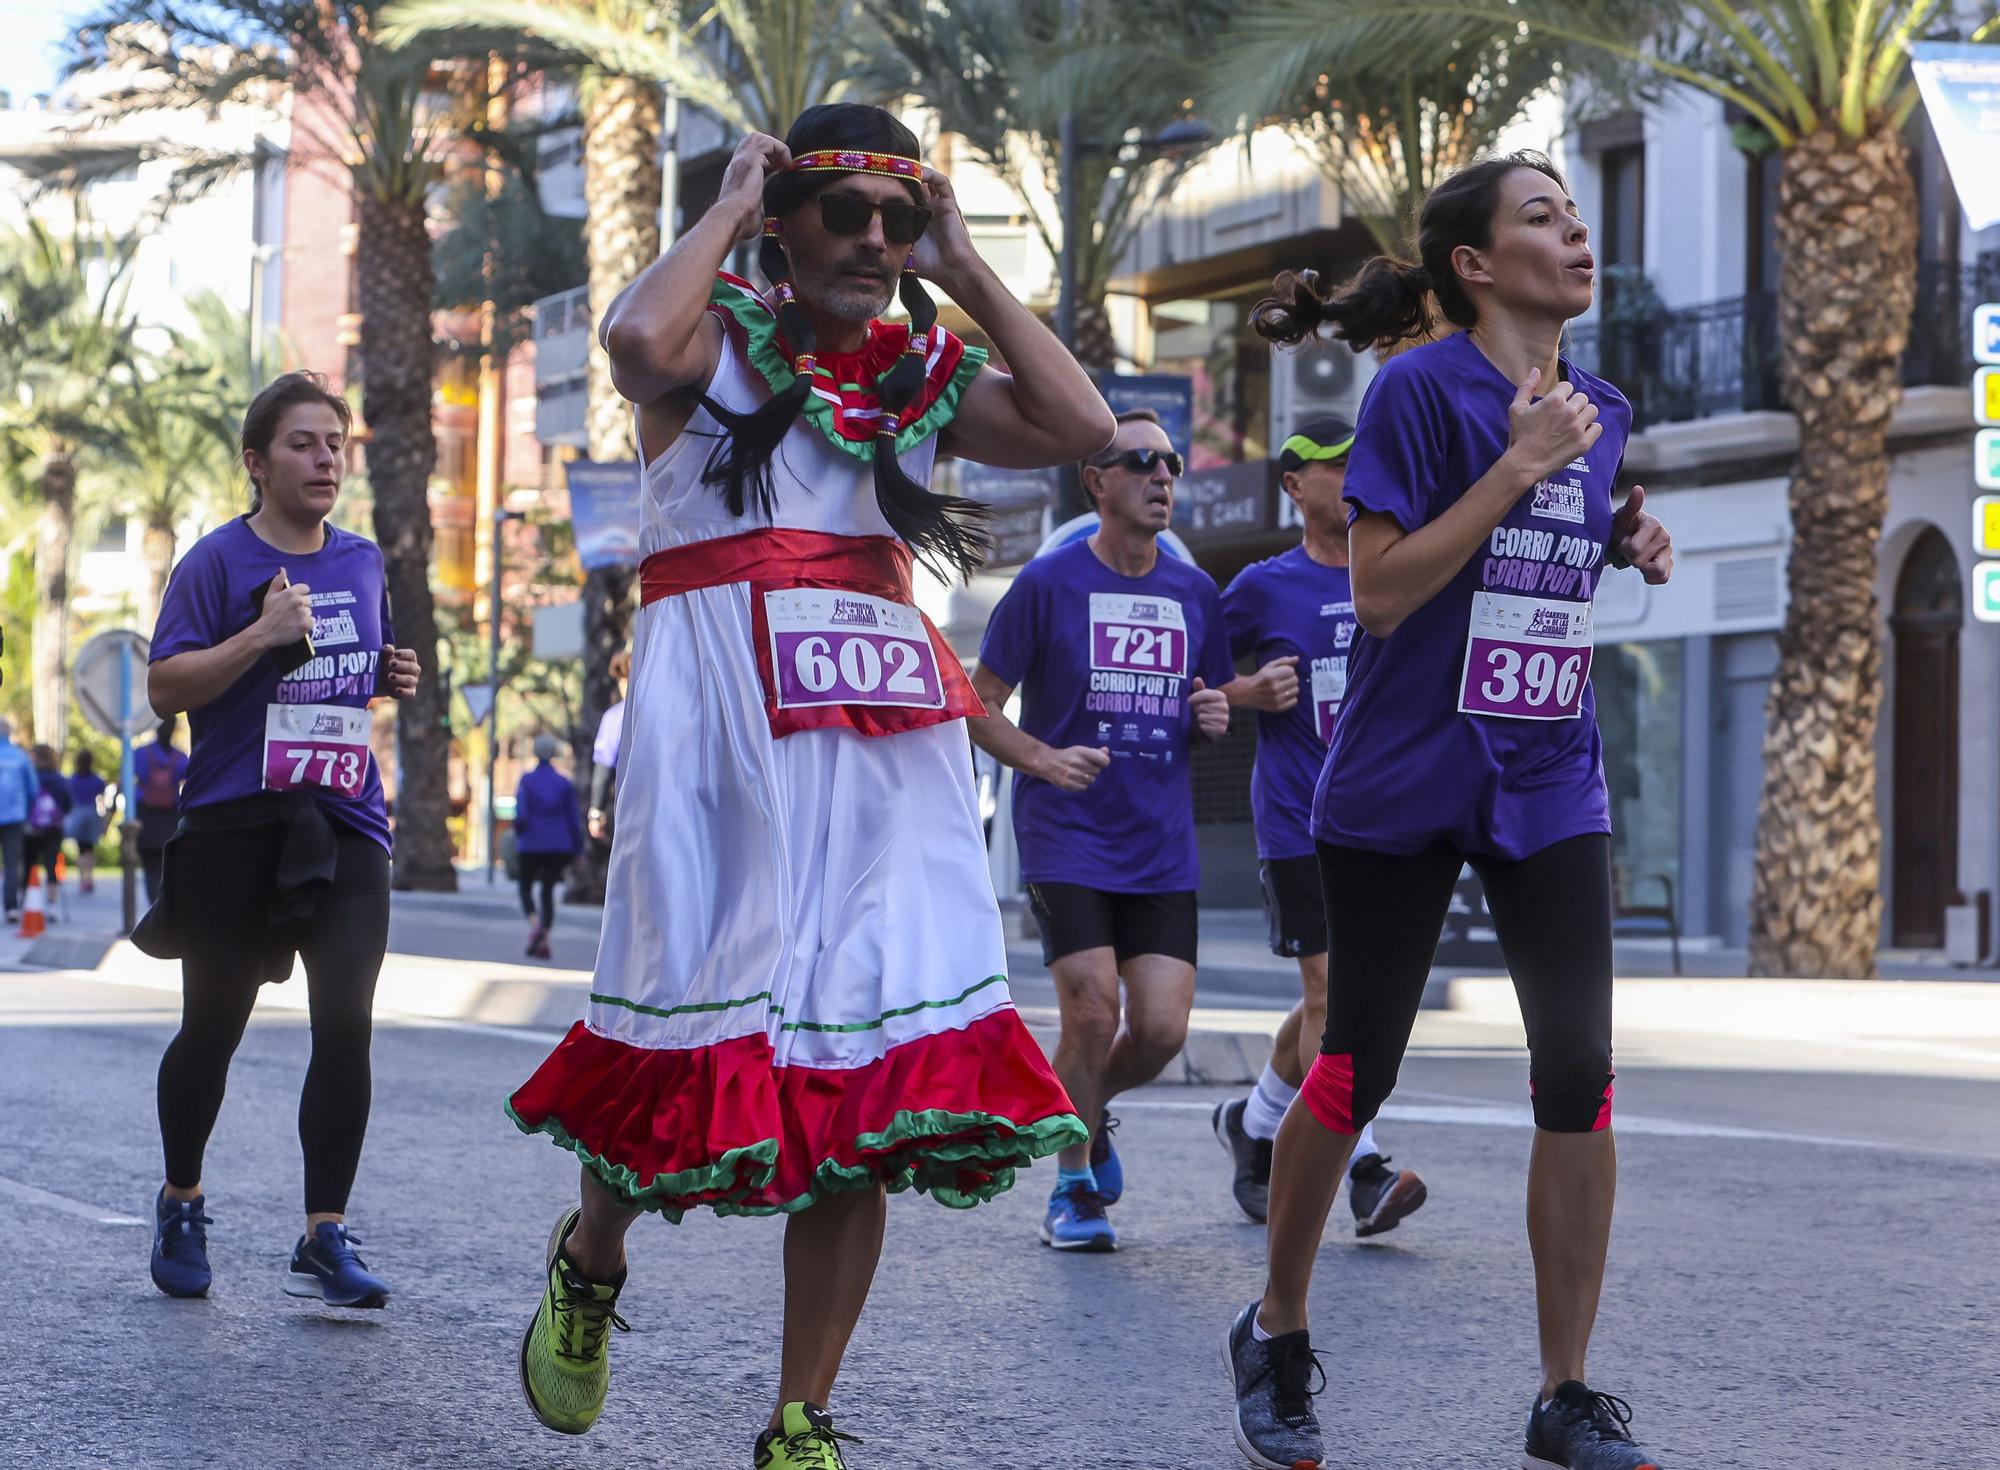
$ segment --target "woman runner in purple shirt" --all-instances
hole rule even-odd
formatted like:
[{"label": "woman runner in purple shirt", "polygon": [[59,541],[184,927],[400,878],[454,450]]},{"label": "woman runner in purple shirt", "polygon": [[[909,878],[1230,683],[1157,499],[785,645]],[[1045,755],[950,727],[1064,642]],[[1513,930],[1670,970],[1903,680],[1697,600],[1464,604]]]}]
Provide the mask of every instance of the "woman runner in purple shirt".
[{"label": "woman runner in purple shirt", "polygon": [[1528,1427],[1524,1464],[1537,1470],[1644,1470],[1656,1462],[1630,1438],[1626,1404],[1585,1386],[1585,1358],[1604,1272],[1617,1170],[1612,1136],[1610,827],[1590,678],[1592,599],[1607,560],[1661,584],[1671,575],[1672,544],[1636,489],[1614,514],[1612,495],[1632,417],[1622,394],[1558,355],[1565,324],[1591,307],[1595,278],[1587,231],[1557,169],[1541,154],[1519,153],[1470,165],[1436,187],[1420,213],[1417,263],[1380,256],[1329,298],[1311,275],[1284,277],[1253,317],[1263,336],[1298,343],[1325,326],[1356,351],[1432,336],[1431,298],[1456,332],[1387,360],[1363,401],[1346,479],[1356,636],[1345,694],[1314,800],[1312,822],[1329,916],[1329,1020],[1320,1053],[1277,1134],[1269,1196],[1269,1277],[1263,1297],[1238,1315],[1226,1344],[1236,1383],[1236,1440],[1253,1464],[1286,1470],[1323,1464],[1307,1325],[1307,1290],[1326,1217],[1355,1139],[1394,1085],[1461,864],[1479,871],[1527,1023],[1535,1120],[1528,1217],[1538,1296],[1542,1375]]},{"label": "woman runner in purple shirt", "polygon": [[369,540],[329,524],[344,466],[351,411],[317,374],[294,372],[275,380],[248,406],[241,433],[242,458],[254,486],[251,512],[202,537],[173,570],[151,646],[148,700],[162,716],[188,711],[192,736],[177,830],[166,845],[161,890],[133,938],[146,953],[183,962],[183,1021],[161,1062],[157,1094],[167,1180],[158,1197],[151,1269],[156,1286],[171,1296],[205,1296],[210,1285],[202,1165],[232,1059],[263,981],[284,980],[300,957],[309,997],[313,1049],[299,1108],[306,1220],[286,1278],[286,1292],[351,1307],[384,1307],[389,1289],[357,1256],[343,1220],[370,1110],[371,1003],[388,936],[391,837],[379,773],[370,749],[370,705],[377,696],[410,697],[419,679],[415,651],[394,647],[381,551]]}]

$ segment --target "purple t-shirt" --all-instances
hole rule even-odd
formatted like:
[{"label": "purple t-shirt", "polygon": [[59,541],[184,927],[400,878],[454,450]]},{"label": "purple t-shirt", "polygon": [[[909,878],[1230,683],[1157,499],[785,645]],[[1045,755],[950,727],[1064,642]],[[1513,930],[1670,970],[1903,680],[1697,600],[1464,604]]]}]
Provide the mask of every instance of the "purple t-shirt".
[{"label": "purple t-shirt", "polygon": [[1346,686],[1348,658],[1357,627],[1348,570],[1317,563],[1302,546],[1243,568],[1222,595],[1233,655],[1261,666],[1278,657],[1298,658],[1299,700],[1288,712],[1258,711],[1258,745],[1250,792],[1260,858],[1268,860],[1313,856],[1314,846],[1309,824],[1314,793]]},{"label": "purple t-shirt", "polygon": [[1071,793],[1024,774],[1015,775],[1013,815],[1025,882],[1070,882],[1109,892],[1160,893],[1194,890],[1199,880],[1188,758],[1194,734],[1187,699],[1196,676],[1218,690],[1234,676],[1218,589],[1209,574],[1162,551],[1153,570],[1140,579],[1121,576],[1099,560],[1086,538],[1029,561],[992,614],[981,649],[979,665],[1022,692],[1021,728],[1056,749],[1078,745],[1106,748],[1113,758],[1084,792]]},{"label": "purple t-shirt", "polygon": [[[1346,700],[1315,795],[1313,832],[1322,842],[1390,853],[1416,853],[1442,840],[1465,852],[1519,859],[1572,836],[1610,831],[1600,738],[1589,679],[1589,606],[1600,578],[1613,511],[1612,494],[1632,420],[1629,404],[1613,386],[1564,362],[1564,377],[1599,406],[1603,432],[1589,452],[1525,492],[1459,574],[1385,640],[1359,632],[1350,662]],[[1497,462],[1506,448],[1514,387],[1463,332],[1392,358],[1378,373],[1363,402],[1343,491],[1352,508],[1390,515],[1409,532],[1439,517]],[[1513,713],[1462,713],[1462,705]]]},{"label": "purple t-shirt", "polygon": [[[323,548],[307,555],[277,551],[237,517],[204,537],[177,563],[165,592],[151,650],[152,661],[216,646],[255,622],[254,592],[283,569],[291,583],[308,585],[315,618],[313,660],[281,678],[272,655],[264,655],[217,699],[189,714],[192,742],[180,810],[254,796],[266,788],[267,772],[275,789],[296,780],[319,800],[330,816],[390,847],[391,841],[379,771],[365,744],[367,708],[376,692],[382,650],[393,638],[381,553],[375,543],[327,524]],[[271,715],[272,706],[316,706],[322,713],[307,720]],[[358,720],[339,711],[363,711]]]}]

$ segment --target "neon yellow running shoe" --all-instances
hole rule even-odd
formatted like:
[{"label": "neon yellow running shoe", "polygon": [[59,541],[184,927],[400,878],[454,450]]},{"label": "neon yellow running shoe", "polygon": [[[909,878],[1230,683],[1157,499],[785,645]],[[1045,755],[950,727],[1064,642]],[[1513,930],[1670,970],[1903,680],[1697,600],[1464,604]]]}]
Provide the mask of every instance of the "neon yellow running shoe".
[{"label": "neon yellow running shoe", "polygon": [[590,1430],[602,1409],[609,1389],[609,1329],[630,1330],[614,1307],[627,1275],[622,1268],[610,1284],[588,1282],[562,1252],[562,1246],[580,1218],[580,1208],[572,1207],[558,1220],[547,1249],[547,1278],[541,1303],[522,1340],[519,1357],[521,1384],[531,1410],[544,1425],[557,1432],[580,1435]]},{"label": "neon yellow running shoe", "polygon": [[755,1445],[754,1470],[848,1470],[839,1448],[839,1442],[861,1443],[856,1437],[834,1430],[830,1413],[820,1406],[803,1402],[782,1405],[782,1428],[764,1430]]}]

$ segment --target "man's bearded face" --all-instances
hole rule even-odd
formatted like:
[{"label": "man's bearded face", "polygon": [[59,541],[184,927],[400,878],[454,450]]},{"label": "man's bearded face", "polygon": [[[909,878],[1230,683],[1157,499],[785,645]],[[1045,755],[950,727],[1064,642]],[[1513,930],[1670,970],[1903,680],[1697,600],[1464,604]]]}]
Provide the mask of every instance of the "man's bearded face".
[{"label": "man's bearded face", "polygon": [[[817,195],[795,209],[783,219],[783,243],[791,265],[793,290],[803,301],[838,318],[862,323],[880,316],[894,296],[907,248],[892,246],[884,239],[879,212],[872,215],[866,228],[859,235],[842,237],[829,233],[823,225]],[[856,174],[837,177],[822,193],[844,193],[877,203],[911,203],[910,187],[894,179],[878,175]]]}]

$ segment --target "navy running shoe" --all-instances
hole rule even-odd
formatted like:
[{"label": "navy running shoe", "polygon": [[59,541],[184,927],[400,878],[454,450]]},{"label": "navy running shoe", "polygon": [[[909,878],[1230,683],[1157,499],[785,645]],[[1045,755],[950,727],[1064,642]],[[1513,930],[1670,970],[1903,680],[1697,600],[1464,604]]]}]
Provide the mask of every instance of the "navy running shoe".
[{"label": "navy running shoe", "polygon": [[[1233,1428],[1237,1445],[1249,1463],[1263,1470],[1318,1470],[1324,1459],[1321,1431],[1311,1401],[1325,1385],[1325,1376],[1304,1329],[1257,1341],[1252,1328],[1260,1303],[1254,1301],[1239,1314],[1224,1341],[1224,1361],[1232,1380],[1236,1399]],[[1312,1385],[1313,1373],[1319,1373],[1319,1387]]]},{"label": "navy running shoe", "polygon": [[1427,1199],[1427,1186],[1413,1170],[1390,1170],[1388,1157],[1370,1153],[1352,1162],[1349,1173],[1349,1197],[1358,1237],[1366,1238],[1394,1229],[1401,1220],[1421,1207]]},{"label": "navy running shoe", "polygon": [[302,1236],[294,1251],[285,1285],[287,1295],[304,1298],[318,1298],[333,1306],[372,1309],[386,1306],[390,1293],[387,1284],[371,1273],[353,1248],[359,1238],[351,1235],[343,1223],[322,1221],[309,1236]]},{"label": "navy running shoe", "polygon": [[186,1201],[168,1198],[163,1186],[156,1200],[156,1216],[150,1267],[152,1279],[161,1292],[176,1298],[205,1297],[211,1286],[211,1270],[207,1256],[205,1227],[213,1221],[205,1214],[205,1196]]},{"label": "navy running shoe", "polygon": [[1109,1206],[1117,1203],[1122,1196],[1124,1184],[1122,1164],[1113,1144],[1112,1135],[1119,1126],[1119,1120],[1108,1113],[1107,1109],[1101,1112],[1098,1128],[1092,1142],[1090,1164],[1103,1204]]},{"label": "navy running shoe", "polygon": [[1042,1243],[1060,1251],[1094,1253],[1116,1251],[1117,1237],[1105,1214],[1105,1203],[1101,1193],[1092,1190],[1088,1184],[1079,1182],[1057,1190],[1050,1199],[1044,1221],[1037,1232]]},{"label": "navy running shoe", "polygon": [[1628,1429],[1632,1416],[1630,1405],[1615,1396],[1590,1390],[1585,1384],[1571,1380],[1560,1385],[1546,1406],[1537,1399],[1528,1424],[1523,1470],[1660,1470],[1660,1461],[1635,1443]]}]

